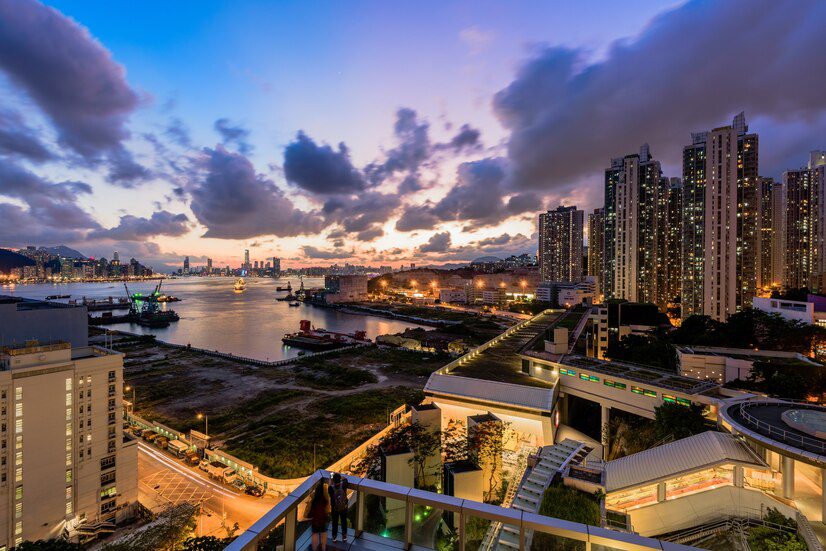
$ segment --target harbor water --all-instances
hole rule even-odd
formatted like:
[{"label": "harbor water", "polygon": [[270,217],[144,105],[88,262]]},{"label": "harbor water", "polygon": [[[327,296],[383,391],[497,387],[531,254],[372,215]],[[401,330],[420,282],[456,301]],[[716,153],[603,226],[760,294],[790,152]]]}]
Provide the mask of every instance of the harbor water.
[{"label": "harbor water", "polygon": [[[299,279],[247,278],[245,292],[236,292],[233,288],[236,278],[214,277],[190,277],[164,280],[161,292],[181,298],[180,302],[164,303],[162,307],[175,310],[181,319],[165,328],[148,328],[128,323],[103,326],[107,328],[142,334],[155,334],[159,340],[259,359],[273,361],[297,356],[301,350],[283,345],[281,339],[285,333],[297,331],[300,320],[307,319],[317,328],[348,333],[358,330],[365,330],[369,338],[374,339],[377,335],[400,332],[416,324],[366,315],[347,314],[336,310],[303,304],[298,307],[289,306],[288,302],[274,300],[288,293],[276,291],[276,287],[291,284],[294,292],[298,290]],[[122,282],[82,283],[11,285],[0,286],[0,294],[39,299],[54,295],[70,295],[70,299],[61,299],[57,302],[86,298],[93,299],[119,298],[127,295]],[[149,293],[157,286],[157,281],[127,282],[130,293]],[[304,278],[305,288],[318,288],[323,286],[323,278]]]}]

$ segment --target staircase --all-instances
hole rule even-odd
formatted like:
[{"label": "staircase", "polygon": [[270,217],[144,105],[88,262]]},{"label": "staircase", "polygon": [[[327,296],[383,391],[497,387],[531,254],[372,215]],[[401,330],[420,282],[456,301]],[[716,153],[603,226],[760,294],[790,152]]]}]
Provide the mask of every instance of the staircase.
[{"label": "staircase", "polygon": [[[571,439],[567,439],[562,442],[551,446],[543,447],[540,451],[537,464],[527,472],[515,494],[511,507],[518,510],[533,513],[538,513],[545,492],[556,474],[561,471],[571,462],[581,462],[592,449],[580,442]],[[495,551],[516,551],[520,549],[518,527],[499,524],[499,526],[491,526],[491,532],[498,537],[490,548]],[[533,531],[526,531],[525,548],[530,548]]]}]

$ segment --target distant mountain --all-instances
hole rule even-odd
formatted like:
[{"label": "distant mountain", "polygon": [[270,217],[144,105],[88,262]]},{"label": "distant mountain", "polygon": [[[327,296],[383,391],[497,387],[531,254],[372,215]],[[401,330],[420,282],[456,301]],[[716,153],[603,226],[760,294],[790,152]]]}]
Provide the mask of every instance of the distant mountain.
[{"label": "distant mountain", "polygon": [[4,249],[0,249],[0,273],[5,273],[7,274],[14,268],[30,265],[35,265],[36,262],[24,256],[9,250]]},{"label": "distant mountain", "polygon": [[64,245],[58,245],[60,246],[48,247],[44,247],[45,250],[51,254],[65,258],[82,259],[86,259],[87,256],[74,249],[71,248]]}]

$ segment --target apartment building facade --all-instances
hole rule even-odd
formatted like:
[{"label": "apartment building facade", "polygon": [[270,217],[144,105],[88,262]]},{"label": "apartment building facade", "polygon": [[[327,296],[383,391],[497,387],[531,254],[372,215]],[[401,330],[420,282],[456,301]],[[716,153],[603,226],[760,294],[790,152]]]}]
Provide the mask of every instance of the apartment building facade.
[{"label": "apartment building facade", "polygon": [[21,345],[3,348],[0,354],[0,492],[0,549],[8,549],[26,541],[78,536],[80,530],[107,529],[134,514],[137,502],[137,448],[134,442],[124,443],[122,428],[122,407],[123,367],[122,354],[94,346],[75,347],[65,342],[40,343],[31,341]]},{"label": "apartment building facade", "polygon": [[579,282],[583,275],[583,253],[584,211],[578,209],[574,206],[567,207],[561,206],[554,210],[550,210],[539,215],[539,232],[538,255],[541,281]]}]

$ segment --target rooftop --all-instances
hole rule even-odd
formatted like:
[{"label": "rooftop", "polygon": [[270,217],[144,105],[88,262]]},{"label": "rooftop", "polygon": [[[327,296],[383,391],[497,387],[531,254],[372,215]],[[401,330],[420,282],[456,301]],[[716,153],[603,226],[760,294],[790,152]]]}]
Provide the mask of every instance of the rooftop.
[{"label": "rooftop", "polygon": [[486,404],[520,408],[540,412],[548,412],[552,410],[553,390],[551,384],[546,388],[536,388],[523,385],[434,373],[429,379],[424,389],[425,393],[432,396],[458,397],[471,399]]},{"label": "rooftop", "polygon": [[72,308],[77,307],[76,306],[60,303],[19,297],[6,295],[0,295],[0,305],[15,304],[18,311],[51,309]]},{"label": "rooftop", "polygon": [[533,378],[521,372],[521,359],[518,354],[521,349],[534,339],[544,334],[560,316],[560,312],[546,312],[536,316],[523,326],[509,334],[499,337],[499,340],[480,352],[473,351],[462,357],[450,373],[464,377],[530,386],[551,389],[553,384]]},{"label": "rooftop", "polygon": [[731,463],[746,465],[760,469],[768,469],[767,465],[739,439],[732,434],[709,431],[605,463],[605,479],[606,491],[614,491],[652,483],[680,475],[705,469],[717,465]]},{"label": "rooftop", "polygon": [[[564,355],[559,360],[560,364],[567,366],[605,374],[692,395],[706,392],[719,387],[717,383],[710,381],[702,381],[689,377],[682,376],[672,372],[662,371],[652,367],[620,361],[609,361],[577,355]],[[544,359],[542,355],[538,353],[532,353],[528,355]]]},{"label": "rooftop", "polygon": [[801,354],[795,352],[768,350],[757,350],[738,348],[716,347],[677,345],[676,348],[682,354],[715,356],[752,361],[757,361],[779,365],[794,366],[820,366],[821,364]]}]

